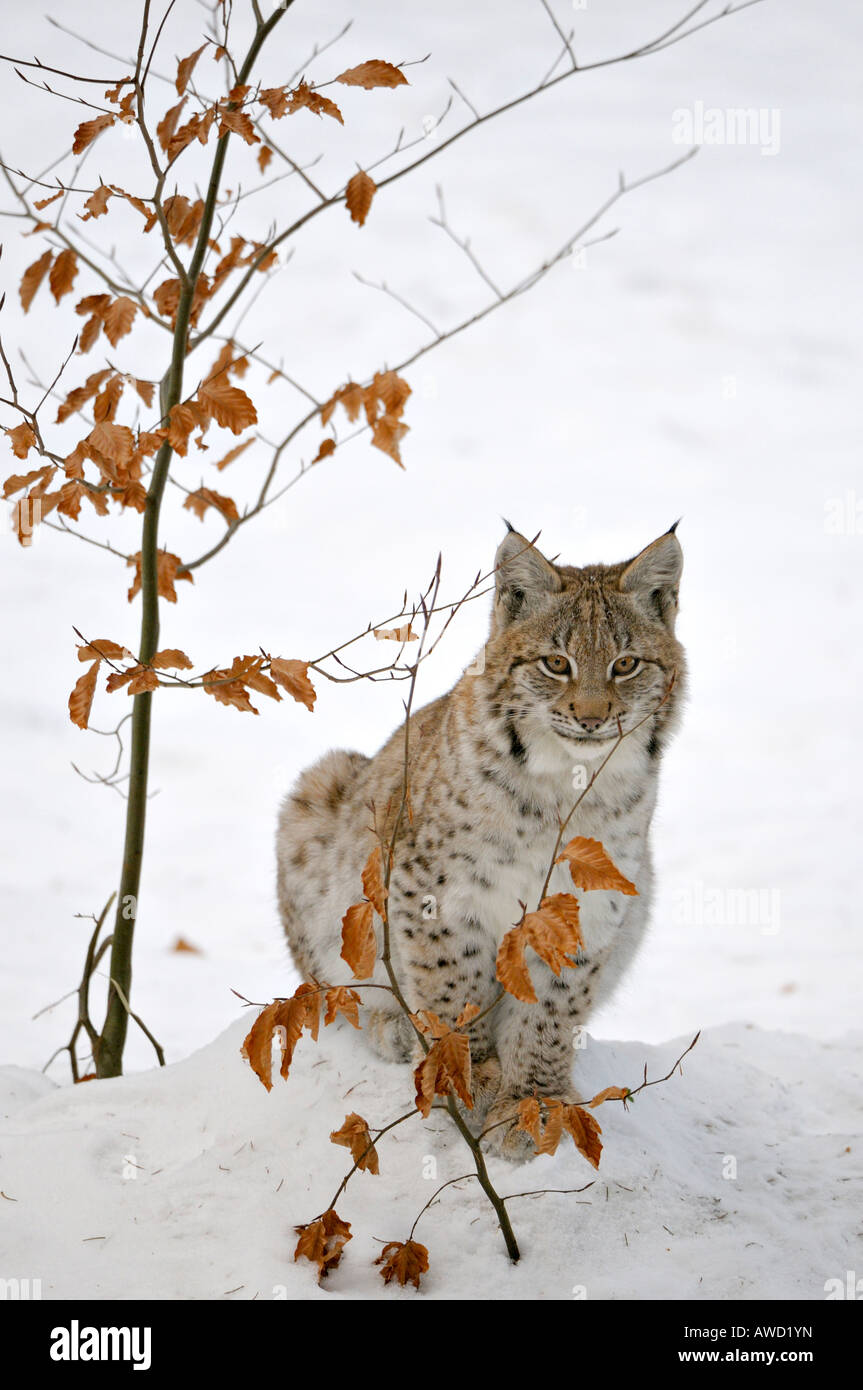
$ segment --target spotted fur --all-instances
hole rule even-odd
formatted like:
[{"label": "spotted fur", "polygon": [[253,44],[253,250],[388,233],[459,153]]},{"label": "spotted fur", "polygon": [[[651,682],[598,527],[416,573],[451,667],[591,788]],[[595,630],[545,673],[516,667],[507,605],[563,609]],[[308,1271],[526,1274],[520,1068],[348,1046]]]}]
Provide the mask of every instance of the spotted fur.
[{"label": "spotted fur", "polygon": [[[496,591],[490,636],[483,653],[449,693],[412,715],[410,733],[410,821],[405,821],[397,846],[390,888],[391,955],[409,1007],[432,1009],[451,1023],[468,999],[485,1008],[496,996],[495,959],[502,936],[519,920],[522,904],[535,909],[560,825],[585,782],[612,748],[619,729],[632,732],[617,748],[566,831],[600,840],[620,870],[638,886],[638,897],[603,891],[579,895],[585,948],[578,965],[556,977],[537,957],[530,958],[537,1003],[526,1005],[508,995],[472,1032],[472,1059],[482,1067],[489,1125],[511,1113],[515,1100],[535,1092],[572,1099],[573,1040],[595,1006],[609,995],[637,951],[646,927],[653,890],[649,837],[661,757],[678,720],[685,679],[684,653],[673,632],[683,554],[673,528],[628,563],[577,568],[552,564],[514,530],[505,537],[496,559]],[[340,957],[342,915],[358,899],[361,869],[378,836],[388,837],[401,797],[405,753],[403,728],[372,759],[355,752],[331,752],[303,774],[282,805],[277,838],[278,894],[284,928],[299,970],[332,983],[349,982],[350,972]],[[364,1034],[381,1055],[395,1061],[410,1061],[416,1045],[410,1028],[383,991],[364,1011]],[[526,1154],[526,1137],[501,1124],[490,1134],[490,1146],[516,1159]],[[564,865],[553,872],[549,892],[574,890]],[[379,962],[373,980],[387,983]]]}]

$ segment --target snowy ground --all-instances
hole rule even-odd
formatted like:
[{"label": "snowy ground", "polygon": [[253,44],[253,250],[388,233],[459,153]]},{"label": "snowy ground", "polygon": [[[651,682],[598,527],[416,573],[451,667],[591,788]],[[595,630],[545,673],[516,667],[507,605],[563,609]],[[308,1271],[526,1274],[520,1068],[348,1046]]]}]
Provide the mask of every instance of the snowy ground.
[{"label": "snowy ground", "polygon": [[[209,664],[258,647],[306,658],[396,610],[403,591],[423,587],[442,549],[448,594],[458,595],[494,554],[504,514],[568,562],[628,557],[679,517],[686,558],[681,634],[691,657],[692,687],[685,727],[667,761],[655,834],[659,889],[651,941],[614,1002],[595,1018],[584,1071],[603,1085],[673,1061],[674,1038],[710,1028],[681,1079],[647,1093],[630,1115],[609,1115],[601,1181],[584,1199],[544,1198],[518,1215],[528,1257],[496,1287],[557,1297],[586,1282],[592,1296],[822,1296],[824,1280],[853,1267],[850,1183],[859,1119],[859,1017],[857,692],[862,684],[858,419],[850,387],[859,374],[859,317],[848,288],[857,282],[861,221],[852,161],[860,116],[855,54],[863,21],[850,5],[826,17],[807,0],[762,4],[657,57],[567,82],[385,191],[362,232],[337,213],[320,219],[242,329],[320,395],[418,347],[423,325],[349,275],[385,280],[444,326],[483,306],[487,290],[428,220],[441,181],[451,219],[505,286],[542,261],[612,191],[621,167],[633,178],[673,160],[672,115],[679,108],[752,106],[781,112],[781,147],[707,146],[687,168],[626,198],[603,225],[620,235],[419,364],[412,374],[404,473],[359,439],[243,532],[163,617],[163,639]],[[334,744],[375,750],[399,720],[400,687],[322,686],[315,714],[285,703],[251,719],[194,695],[168,695],[156,709],[154,787],[136,956],[135,1001],[176,1068],[58,1093],[36,1073],[71,1030],[72,1001],[32,1018],[76,984],[89,924],[114,886],[122,833],[119,798],[81,782],[69,766],[108,769],[114,752],[67,723],[66,698],[77,673],[71,625],[135,644],[123,566],[98,551],[46,533],[29,552],[1,543],[4,649],[16,662],[0,693],[4,783],[0,867],[3,894],[0,1053],[20,1108],[2,1148],[0,1215],[18,1263],[61,1293],[263,1295],[279,1284],[314,1297],[313,1281],[284,1259],[290,1227],[328,1197],[290,1175],[342,1171],[325,1134],[344,1116],[326,1083],[334,1066],[350,1086],[346,1040],[326,1041],[327,1065],[268,1097],[239,1064],[236,989],[253,1000],[287,992],[294,978],[277,936],[271,837],[278,798],[303,766]],[[320,74],[372,57],[432,57],[400,92],[353,95],[348,132],[297,127],[296,158],[329,152],[317,175],[327,185],[444,106],[450,73],[483,108],[541,74],[556,50],[542,7],[509,4],[487,40],[453,0],[417,14],[374,0]],[[348,1215],[367,1254],[372,1235],[400,1237],[422,1200],[419,1156],[432,1150],[406,1130],[393,1145],[397,1189],[366,1177]],[[48,373],[73,316],[35,310],[21,321],[12,289],[35,253],[14,222],[6,232],[4,333]],[[574,12],[583,59],[617,51],[662,30],[686,7],[630,0]],[[332,0],[291,10],[283,47],[262,71],[269,82],[340,28],[353,7]],[[17,84],[14,164],[44,167],[63,144],[56,108]],[[424,699],[446,690],[483,640],[485,612],[467,608],[425,676]],[[482,1208],[467,1190],[424,1218],[433,1259]],[[62,66],[76,50],[29,10],[15,17],[18,48]],[[77,5],[75,21],[107,47],[129,48],[123,9]],[[252,235],[306,205],[291,181],[248,207]],[[185,556],[217,539],[218,525],[173,515],[168,547]],[[362,1059],[370,1109],[390,1116],[392,1074]],[[471,1267],[437,1257],[430,1293],[471,1289]],[[356,1297],[376,1288],[378,1275],[353,1259],[332,1287]],[[542,1235],[564,1220],[590,1259],[547,1253]],[[180,55],[198,46],[194,6],[181,6],[168,49]],[[562,1185],[585,1165],[567,1155],[543,1161],[543,1185]],[[298,399],[285,390],[270,409],[269,433],[294,419]],[[122,1181],[127,1132],[138,1136],[139,1177]],[[259,479],[265,456],[230,481],[235,496]],[[213,1256],[205,1270],[181,1237],[194,1231]],[[132,1039],[130,1069],[150,1068],[147,1044]],[[288,473],[318,447],[314,430],[291,458]],[[740,1158],[737,1183],[720,1178],[724,1153]],[[313,1107],[323,1152],[303,1140]],[[495,1235],[484,1224],[488,1267],[498,1268]],[[65,1211],[60,1244],[45,1193]],[[112,725],[116,707],[103,697],[97,727]],[[439,1167],[464,1162],[447,1139]],[[181,934],[203,954],[171,953]],[[837,498],[849,520],[828,530]],[[129,542],[114,521],[100,535]]]},{"label": "snowy ground", "polygon": [[[412,1121],[380,1141],[380,1175],[356,1174],[336,1206],[353,1231],[342,1263],[319,1292],[311,1264],[293,1261],[294,1226],[324,1211],[351,1165],[347,1151],[327,1141],[350,1109],[381,1125],[411,1107],[408,1073],[359,1053],[350,1029],[299,1045],[289,1079],[267,1093],[238,1055],[245,1025],[237,1021],[219,1039],[166,1071],[59,1090],[33,1073],[9,1067],[3,1075],[2,1178],[4,1253],[21,1277],[40,1277],[45,1298],[371,1298],[384,1292],[374,1262],[383,1241],[406,1240],[415,1217],[438,1185],[471,1169],[470,1156],[446,1117]],[[446,1190],[415,1231],[431,1257],[423,1288],[430,1297],[476,1299],[820,1299],[828,1279],[843,1279],[859,1254],[859,1235],[849,1231],[850,1194],[861,1177],[861,1131],[849,1097],[859,1092],[861,1037],[830,1044],[738,1025],[711,1030],[684,1064],[684,1076],[643,1093],[627,1113],[611,1102],[597,1110],[605,1143],[598,1177],[571,1147],[519,1166],[493,1160],[489,1171],[501,1194],[595,1184],[582,1193],[515,1199],[508,1208],[524,1256],[515,1268],[508,1260],[488,1202],[472,1180]],[[578,1070],[588,1096],[608,1083],[637,1085],[646,1061],[653,1077],[666,1073],[689,1039],[652,1048],[636,1043],[589,1042]]]}]

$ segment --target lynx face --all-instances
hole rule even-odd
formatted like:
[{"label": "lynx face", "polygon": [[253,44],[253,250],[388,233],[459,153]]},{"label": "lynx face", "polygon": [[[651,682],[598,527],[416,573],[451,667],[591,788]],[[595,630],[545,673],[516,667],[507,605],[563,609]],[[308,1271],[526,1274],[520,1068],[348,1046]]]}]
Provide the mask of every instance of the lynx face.
[{"label": "lynx face", "polygon": [[[577,568],[552,565],[518,533],[511,532],[498,550],[497,593],[491,640],[487,649],[487,694],[491,717],[503,725],[514,757],[552,736],[588,754],[633,728],[661,706],[657,721],[664,724],[683,675],[683,652],[673,633],[683,553],[673,531],[660,538],[633,560],[620,565]],[[671,685],[673,693],[661,704]]]}]

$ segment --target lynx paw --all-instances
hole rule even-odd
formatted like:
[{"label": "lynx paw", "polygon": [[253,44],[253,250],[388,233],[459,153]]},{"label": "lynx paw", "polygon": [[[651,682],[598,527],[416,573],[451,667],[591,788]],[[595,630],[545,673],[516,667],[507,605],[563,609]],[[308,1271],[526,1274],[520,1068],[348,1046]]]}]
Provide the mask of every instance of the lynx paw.
[{"label": "lynx paw", "polygon": [[376,1052],[387,1061],[402,1063],[416,1062],[421,1054],[414,1030],[406,1016],[400,1012],[396,1014],[380,1009],[370,1009],[363,1023],[367,1039]]},{"label": "lynx paw", "polygon": [[529,1134],[516,1128],[518,1122],[517,1109],[519,1098],[509,1093],[499,1097],[491,1107],[486,1118],[484,1129],[485,1137],[483,1145],[486,1152],[494,1156],[499,1156],[518,1163],[526,1162],[535,1155],[535,1145]]}]

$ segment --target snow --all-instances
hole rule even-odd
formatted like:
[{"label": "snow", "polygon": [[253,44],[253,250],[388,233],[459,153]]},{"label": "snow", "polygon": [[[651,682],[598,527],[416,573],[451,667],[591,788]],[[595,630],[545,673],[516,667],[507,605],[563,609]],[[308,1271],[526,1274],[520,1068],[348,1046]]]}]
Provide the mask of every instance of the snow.
[{"label": "snow", "polygon": [[[678,518],[686,557],[680,626],[693,673],[685,725],[666,761],[655,833],[658,892],[650,941],[613,1002],[594,1018],[578,1075],[592,1088],[664,1072],[699,1026],[706,1030],[682,1077],[644,1093],[631,1112],[602,1107],[606,1144],[599,1181],[587,1194],[513,1203],[525,1260],[510,1269],[475,1184],[447,1192],[419,1227],[432,1255],[429,1296],[474,1296],[480,1268],[489,1289],[560,1298],[584,1283],[591,1297],[823,1297],[823,1281],[853,1268],[851,1191],[859,1129],[858,695],[862,675],[858,432],[859,315],[853,302],[862,226],[855,179],[860,13],[791,1],[757,6],[654,58],[581,76],[462,141],[415,175],[382,191],[363,230],[337,211],[316,221],[242,328],[316,393],[400,360],[426,340],[421,323],[350,275],[385,281],[446,327],[488,302],[483,282],[429,221],[440,180],[453,226],[506,286],[554,252],[615,186],[673,160],[673,112],[694,106],[780,110],[780,150],[708,145],[687,167],[626,197],[600,227],[620,234],[412,368],[404,474],[360,437],[299,483],[164,607],[162,639],[207,665],[259,647],[303,659],[388,616],[426,583],[441,549],[447,595],[458,595],[491,560],[506,516],[569,563],[629,556]],[[333,745],[375,750],[398,722],[403,687],[320,683],[315,715],[287,702],[252,719],[197,695],[166,693],[156,704],[153,780],[133,1000],[172,1062],[159,1073],[143,1036],[131,1036],[126,1079],[69,1089],[64,1058],[38,1071],[72,1029],[74,999],[33,1017],[76,985],[91,922],[117,883],[122,803],[72,771],[110,768],[114,742],[84,735],[66,720],[66,697],[78,673],[71,626],[134,644],[139,609],[126,604],[127,572],[109,556],[46,531],[28,551],[0,542],[3,650],[15,658],[0,691],[3,755],[0,1055],[11,1117],[0,1150],[4,1249],[53,1294],[239,1297],[318,1297],[310,1270],[291,1264],[291,1228],[329,1200],[346,1155],[326,1142],[353,1103],[371,1119],[393,1117],[394,1074],[341,1034],[301,1047],[290,1083],[267,1096],[237,1057],[247,1020],[231,990],[264,1001],[296,985],[276,924],[272,846],[276,803],[302,767]],[[418,13],[374,0],[314,71],[326,76],[370,56],[431,57],[397,93],[345,92],[346,131],[300,113],[290,131],[295,158],[328,152],[315,174],[327,187],[444,108],[449,73],[482,108],[543,73],[556,42],[540,6],[500,6],[488,34],[452,0]],[[381,1180],[359,1175],[343,1204],[356,1236],[328,1292],[376,1297],[372,1238],[403,1238],[426,1193],[422,1155],[437,1156],[441,1182],[466,1166],[457,1136],[433,1137],[415,1120],[385,1141]],[[5,230],[3,335],[49,376],[79,321],[43,298],[21,319],[13,286],[37,253],[12,222]],[[686,6],[622,1],[572,12],[582,60],[624,48],[673,22]],[[46,166],[78,117],[12,79],[18,106],[1,153],[28,170]],[[261,75],[272,82],[341,26],[353,7],[328,0],[292,9]],[[487,611],[468,605],[427,669],[419,699],[446,691],[483,640]],[[78,50],[30,8],[15,16],[17,49],[63,67]],[[587,1182],[587,1166],[571,1152],[499,1173],[509,1189]],[[308,206],[292,180],[245,204],[249,235]],[[126,7],[76,6],[75,22],[106,46],[129,49]],[[87,169],[145,185],[131,145],[112,131]],[[170,549],[188,557],[215,541],[220,529],[174,510],[165,530]],[[185,55],[199,44],[197,6],[177,6],[167,52]],[[219,475],[218,490],[250,497],[267,461],[263,454]],[[299,397],[278,387],[263,423],[270,437],[295,419]],[[112,728],[123,694],[98,697],[96,727]],[[285,477],[319,445],[315,428],[294,446]],[[149,376],[157,330],[141,336],[136,371]],[[131,529],[113,521],[98,534],[133,550]],[[132,266],[150,266],[152,246],[136,237]],[[188,458],[181,476],[196,487],[206,465]],[[724,1153],[738,1157],[737,1181],[720,1177]],[[202,948],[199,956],[171,952],[178,935]],[[837,499],[847,511],[841,530],[827,528]],[[454,1258],[460,1240],[478,1248],[475,1261]],[[102,363],[72,364],[70,385]],[[755,907],[736,914],[741,894],[759,892]],[[90,72],[113,64],[81,49]]]},{"label": "snow", "polygon": [[[327,1141],[352,1109],[377,1126],[412,1108],[410,1075],[367,1054],[348,1025],[340,1023],[298,1046],[290,1076],[267,1093],[238,1053],[246,1025],[239,1020],[212,1043],[163,1071],[57,1089],[11,1067],[2,1070],[2,1129],[4,1238],[7,1266],[40,1277],[45,1298],[271,1299],[374,1298],[384,1291],[374,1261],[385,1241],[406,1239],[416,1215],[439,1185],[473,1168],[468,1151],[446,1115],[418,1116],[380,1140],[380,1174],[356,1173],[335,1208],[353,1229],[343,1260],[319,1290],[311,1264],[293,1261],[294,1227],[324,1211],[351,1165],[347,1151]],[[861,1176],[859,1119],[851,1099],[860,1087],[860,1033],[837,1044],[735,1024],[708,1031],[671,1081],[643,1092],[627,1111],[610,1101],[596,1111],[605,1144],[598,1175],[569,1147],[519,1166],[492,1159],[489,1173],[501,1194],[594,1184],[578,1194],[520,1198],[508,1206],[523,1258],[511,1265],[488,1203],[474,1180],[447,1189],[420,1221],[416,1234],[431,1256],[422,1292],[436,1299],[501,1299],[818,1299],[827,1281],[853,1268],[858,1237],[849,1230],[849,1192]],[[608,1083],[638,1085],[646,1062],[650,1078],[664,1076],[690,1039],[655,1046],[588,1039],[576,1069],[586,1098]],[[414,1290],[390,1287],[392,1297],[415,1298]]]}]

